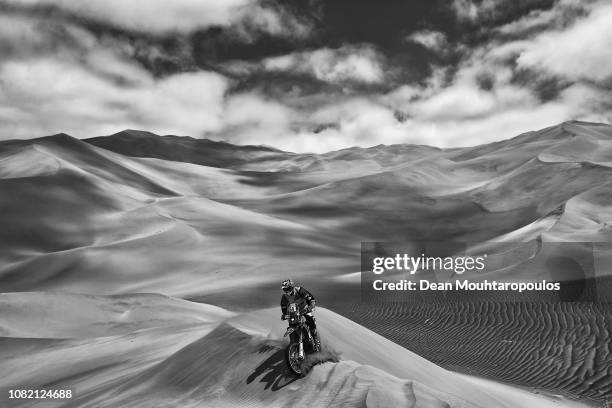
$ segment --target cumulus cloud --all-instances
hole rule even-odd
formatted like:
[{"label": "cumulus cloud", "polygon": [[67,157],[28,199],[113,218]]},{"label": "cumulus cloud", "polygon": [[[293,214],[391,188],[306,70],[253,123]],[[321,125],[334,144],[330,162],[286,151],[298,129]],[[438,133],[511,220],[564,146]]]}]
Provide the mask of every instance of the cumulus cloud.
[{"label": "cumulus cloud", "polygon": [[[602,115],[593,116],[592,111],[585,104],[585,100],[594,97],[593,90],[587,89],[570,88],[562,93],[560,99],[544,103],[537,103],[535,98],[527,98],[521,103],[508,104],[488,102],[485,115],[453,115],[448,110],[431,107],[432,103],[427,98],[414,103],[413,111],[405,121],[398,121],[391,108],[371,101],[353,100],[337,106],[321,107],[311,118],[323,120],[336,119],[339,126],[330,127],[317,134],[302,132],[284,142],[286,148],[302,151],[322,152],[354,145],[369,146],[380,144],[406,143],[423,144],[441,147],[469,146],[506,139],[525,132],[542,128],[575,118],[602,119]],[[458,100],[469,106],[471,95],[453,95]],[[448,98],[441,89],[441,98]],[[412,114],[419,111],[427,114]],[[455,89],[448,91],[454,93]]]},{"label": "cumulus cloud", "polygon": [[[0,17],[0,139],[34,137],[63,131],[81,137],[109,134],[127,128],[139,128],[161,133],[211,137],[237,143],[268,144],[287,150],[322,152],[354,145],[369,146],[384,143],[414,143],[450,147],[495,141],[571,119],[610,120],[610,99],[602,85],[610,84],[612,33],[606,22],[612,18],[612,5],[602,1],[588,2],[588,6],[576,6],[575,0],[561,0],[552,9],[535,11],[494,30],[488,43],[470,47],[462,45],[461,60],[452,65],[431,67],[432,75],[425,81],[412,81],[396,72],[408,72],[412,67],[398,64],[387,51],[364,43],[297,51],[259,61],[234,60],[224,67],[228,77],[203,70],[192,72],[165,72],[161,78],[144,69],[134,58],[136,43],[94,34],[77,21],[45,19],[38,13]],[[167,15],[142,14],[142,30],[167,35],[169,30],[185,32],[210,24],[232,24],[232,33],[245,45],[261,32],[283,37],[308,37],[313,29],[307,21],[266,4],[235,0],[224,3],[241,11],[236,14],[213,14],[204,19],[196,18],[170,22],[171,7],[200,7],[201,3],[183,0],[166,6]],[[92,11],[96,5],[62,0],[52,3],[83,17],[108,20],[123,7],[132,10],[117,18],[114,25],[128,27],[138,8],[161,7],[156,0],[115,4],[109,0],[107,12]],[[396,38],[418,43],[435,52],[443,52],[456,44],[441,32],[426,30]],[[461,7],[464,18],[480,19],[499,11],[499,0],[474,3],[468,0],[457,0],[454,4]],[[244,83],[253,78],[297,78],[301,76],[316,78],[309,92],[302,92],[299,84],[288,80],[271,92],[264,86],[245,87]],[[542,98],[537,81],[558,80],[560,84],[550,96]],[[164,47],[149,47],[143,46],[152,57],[164,57]],[[407,80],[390,91],[378,92],[400,78]],[[19,4],[44,4],[45,0],[21,0]],[[220,6],[221,2],[208,2],[206,7]],[[571,9],[571,18],[563,17]],[[245,10],[254,11],[246,17]]]},{"label": "cumulus cloud", "polygon": [[413,33],[407,37],[407,40],[420,44],[425,47],[432,50],[440,52],[444,50],[448,46],[446,37],[444,33],[438,31],[426,30],[421,30]]},{"label": "cumulus cloud", "polygon": [[97,44],[95,38],[86,30],[76,25],[67,23],[61,24],[52,19],[46,19],[34,16],[4,14],[0,14],[0,51],[4,60],[12,58],[26,58],[32,55],[54,55],[58,58],[70,58],[74,55],[90,49]]},{"label": "cumulus cloud", "polygon": [[428,121],[416,120],[409,122],[405,129],[418,140],[425,144],[443,147],[469,146],[506,139],[528,131],[535,130],[559,123],[567,118],[570,113],[568,107],[561,103],[550,103],[541,105],[510,108],[497,111],[491,115],[475,118],[457,118],[441,121]]},{"label": "cumulus cloud", "polygon": [[462,20],[475,20],[479,14],[479,10],[477,5],[471,0],[453,0],[452,6],[458,18]]},{"label": "cumulus cloud", "polygon": [[299,52],[277,57],[268,58],[263,61],[263,68],[269,71],[287,71],[311,75],[322,81],[333,83],[352,81],[367,83],[378,83],[384,79],[383,58],[374,48],[367,46],[346,46],[337,49],[323,48],[312,51]]},{"label": "cumulus cloud", "polygon": [[324,137],[328,138],[336,144],[335,148],[339,149],[343,139],[350,140],[351,145],[372,145],[382,143],[397,143],[401,141],[406,141],[406,135],[402,126],[396,119],[393,111],[372,102],[356,99],[358,100],[349,101],[337,107],[333,106],[323,108],[318,112],[316,112],[315,117],[324,117],[332,115],[338,115],[338,127],[331,128],[327,129],[320,134]]},{"label": "cumulus cloud", "polygon": [[567,29],[556,31],[549,31],[542,33],[526,45],[517,60],[519,67],[543,70],[547,72],[574,80],[583,80],[604,81],[612,78],[612,35],[612,4],[603,4],[599,7],[594,8],[588,16],[577,21]]},{"label": "cumulus cloud", "polygon": [[542,31],[548,29],[561,29],[579,17],[592,5],[592,1],[574,0],[559,0],[549,9],[539,10],[541,9],[534,10],[517,20],[508,23],[494,29],[496,33],[513,36],[523,36],[536,31]]},{"label": "cumulus cloud", "polygon": [[0,45],[5,57],[0,63],[0,139],[29,138],[62,132],[78,137],[88,137],[112,133],[127,128],[140,128],[163,134],[182,134],[196,136],[215,134],[237,142],[269,137],[273,139],[287,134],[286,130],[290,128],[291,109],[256,94],[227,95],[231,80],[219,74],[205,71],[179,73],[159,78],[154,76],[131,58],[132,45],[100,40],[85,28],[71,23],[61,23],[52,19],[44,20],[39,16],[0,16]]},{"label": "cumulus cloud", "polygon": [[488,23],[504,17],[509,14],[532,8],[539,8],[546,5],[546,2],[539,0],[516,0],[512,1],[502,0],[452,0],[451,7],[459,21],[466,22],[483,22]]},{"label": "cumulus cloud", "polygon": [[229,25],[233,21],[235,13],[253,1],[251,0],[178,0],[169,1],[161,0],[100,0],[92,1],[70,0],[3,0],[3,2],[18,6],[54,6],[87,19],[98,21],[136,31],[152,31],[156,32],[179,31],[189,31],[202,27],[213,25]]},{"label": "cumulus cloud", "polygon": [[65,131],[81,138],[114,132],[127,128],[141,128],[164,133],[178,133],[198,135],[205,131],[213,131],[221,128],[224,98],[229,84],[227,79],[219,74],[203,71],[179,74],[163,78],[156,78],[127,55],[116,43],[104,44],[83,26],[33,15],[0,16],[0,49],[4,52],[0,65],[0,139],[36,137]]},{"label": "cumulus cloud", "polygon": [[[486,61],[485,67],[479,66],[483,53],[465,62],[460,68],[455,78],[450,84],[441,80],[445,75],[441,67],[425,85],[404,85],[393,91],[376,97],[350,96],[332,98],[328,101],[317,99],[319,104],[311,104],[281,115],[282,120],[274,120],[268,131],[245,132],[235,127],[230,134],[236,137],[240,134],[240,143],[269,143],[285,150],[323,152],[355,145],[370,146],[379,144],[406,143],[426,144],[442,147],[465,146],[505,139],[527,131],[545,127],[566,120],[586,117],[603,95],[594,93],[594,89],[586,87],[572,87],[563,91],[558,99],[541,104],[535,93],[511,82],[511,72],[501,72],[492,78],[493,86],[483,90],[476,81],[481,69],[493,69],[492,61]],[[254,110],[253,119],[267,114],[255,109],[260,100],[254,99],[247,104]],[[249,110],[239,103],[234,111],[238,112]],[[282,107],[276,106],[273,112],[282,112]],[[398,111],[402,111],[403,117],[398,117]]]},{"label": "cumulus cloud", "polygon": [[475,85],[461,84],[457,84],[443,90],[429,98],[416,103],[413,109],[414,113],[422,118],[437,120],[442,119],[465,119],[483,116],[492,113],[500,104],[498,99],[496,93],[479,89]]},{"label": "cumulus cloud", "polygon": [[261,32],[269,34],[273,36],[300,39],[309,37],[314,29],[311,21],[300,16],[296,15],[281,7],[272,8],[253,2],[252,4],[238,9],[231,22],[235,31],[235,35],[239,36],[243,41],[247,42],[251,41],[258,36]]},{"label": "cumulus cloud", "polygon": [[[400,125],[394,118],[393,111],[381,105],[364,98],[355,97],[346,99],[332,104],[325,104],[309,111],[299,112],[300,121],[296,124],[295,119],[298,115],[293,112],[294,122],[283,128],[275,128],[275,134],[242,134],[240,141],[244,143],[262,143],[269,144],[287,151],[302,152],[316,152],[321,153],[357,145],[365,146],[382,143],[388,143],[406,141],[405,135]],[[333,123],[333,126],[323,126],[315,132],[312,128],[312,124]],[[274,136],[282,133],[282,138]]]},{"label": "cumulus cloud", "polygon": [[580,102],[570,99],[577,95],[569,92],[563,100],[542,104],[531,104],[496,110],[489,114],[481,117],[450,117],[440,114],[440,117],[410,116],[406,121],[398,121],[393,110],[383,105],[361,98],[351,99],[339,104],[322,106],[310,114],[307,119],[313,123],[333,120],[334,126],[328,126],[316,133],[309,128],[276,130],[285,136],[278,138],[255,134],[246,134],[239,140],[243,143],[266,143],[289,151],[321,153],[357,145],[366,147],[381,144],[410,143],[446,147],[467,146],[496,141],[512,137],[518,134],[552,125],[573,118],[578,110],[574,109]]},{"label": "cumulus cloud", "polygon": [[0,64],[0,105],[11,106],[13,112],[0,112],[0,135],[4,138],[30,138],[52,133],[66,132],[78,137],[85,137],[110,133],[127,128],[144,128],[164,133],[198,134],[205,130],[217,130],[220,126],[223,98],[227,84],[224,78],[216,74],[204,72],[179,74],[162,80],[155,80],[142,70],[139,84],[127,87],[123,84],[91,72],[84,67],[46,58],[23,61],[11,61]]},{"label": "cumulus cloud", "polygon": [[[530,14],[515,24],[502,26],[506,34],[529,31],[527,35],[513,41],[493,36],[489,42],[468,51],[456,67],[438,67],[424,86],[405,85],[379,98],[379,102],[390,109],[399,110],[403,120],[401,126],[408,140],[419,140],[439,146],[470,145],[506,138],[522,132],[556,124],[566,120],[576,119],[605,121],[611,117],[609,98],[604,90],[596,85],[597,81],[609,81],[612,61],[612,37],[609,24],[611,6],[601,2],[589,2],[590,13],[574,15],[572,24],[566,26],[567,20],[562,15],[576,5],[570,0],[563,0],[553,9]],[[558,88],[553,96],[542,101],[538,82],[548,79],[560,78]],[[473,9],[470,1],[459,1],[466,16],[478,17],[479,10]],[[494,6],[492,2],[479,5],[483,7]],[[534,32],[528,30],[537,26],[539,30]],[[525,77],[518,81],[520,75]]]},{"label": "cumulus cloud", "polygon": [[286,106],[255,93],[245,93],[229,96],[225,102],[223,114],[223,127],[213,135],[236,143],[255,144],[265,144],[279,146],[279,142],[291,136],[291,125],[294,118],[294,112]]},{"label": "cumulus cloud", "polygon": [[[314,123],[334,123],[315,134],[299,133],[298,144],[301,149],[320,151],[354,144],[365,146],[381,143],[421,143],[442,147],[465,146],[501,140],[522,133],[574,119],[598,121],[609,121],[612,116],[608,93],[597,85],[597,81],[609,81],[611,63],[608,26],[603,21],[610,21],[609,8],[600,2],[591,4],[591,13],[573,18],[575,22],[569,26],[549,24],[553,14],[534,14],[530,17],[541,30],[519,40],[494,39],[469,51],[457,67],[438,67],[424,84],[405,84],[392,91],[374,98],[358,98],[319,107],[306,119]],[[554,97],[542,101],[536,85],[538,75],[555,75],[567,78]],[[517,75],[526,68],[533,81],[517,81]],[[524,20],[521,26],[519,31],[530,25]]]},{"label": "cumulus cloud", "polygon": [[93,1],[71,0],[1,0],[0,4],[4,3],[19,7],[33,8],[41,6],[54,7],[79,17],[131,31],[159,34],[180,33],[188,33],[211,26],[231,26],[243,40],[250,40],[259,33],[264,32],[272,35],[301,38],[308,36],[312,28],[308,21],[292,14],[282,7],[273,7],[264,5],[258,0],[175,0],[171,1],[161,0],[97,0]]}]

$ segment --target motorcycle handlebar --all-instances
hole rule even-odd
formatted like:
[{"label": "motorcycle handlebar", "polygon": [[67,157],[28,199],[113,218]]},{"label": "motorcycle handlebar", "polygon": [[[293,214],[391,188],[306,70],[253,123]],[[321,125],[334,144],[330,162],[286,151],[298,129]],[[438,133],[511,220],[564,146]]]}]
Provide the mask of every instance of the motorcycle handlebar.
[{"label": "motorcycle handlebar", "polygon": [[[315,307],[314,305],[310,305],[312,306],[307,306],[302,309],[304,310],[301,310],[301,314],[304,314],[309,313],[314,311]],[[285,314],[281,315],[281,320],[286,320],[290,318],[289,314]]]}]

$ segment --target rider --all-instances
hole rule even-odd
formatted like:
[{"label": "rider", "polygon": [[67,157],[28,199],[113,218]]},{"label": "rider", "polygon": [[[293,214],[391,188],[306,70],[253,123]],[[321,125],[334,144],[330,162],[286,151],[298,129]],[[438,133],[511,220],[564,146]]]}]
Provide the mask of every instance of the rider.
[{"label": "rider", "polygon": [[282,313],[281,320],[285,320],[287,316],[287,308],[290,303],[306,304],[308,308],[308,312],[304,314],[306,321],[315,342],[320,347],[320,342],[313,313],[316,303],[312,294],[303,287],[295,286],[291,279],[285,279],[282,283],[283,294],[281,300],[281,307]]}]

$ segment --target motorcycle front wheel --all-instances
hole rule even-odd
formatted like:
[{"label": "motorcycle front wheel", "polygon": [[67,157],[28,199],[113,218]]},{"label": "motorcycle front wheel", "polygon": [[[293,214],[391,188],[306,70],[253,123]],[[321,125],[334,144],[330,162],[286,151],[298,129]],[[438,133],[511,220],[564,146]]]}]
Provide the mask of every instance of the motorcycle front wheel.
[{"label": "motorcycle front wheel", "polygon": [[285,355],[287,364],[289,368],[294,374],[298,376],[303,376],[302,362],[304,361],[299,359],[299,343],[291,343],[287,346]]}]

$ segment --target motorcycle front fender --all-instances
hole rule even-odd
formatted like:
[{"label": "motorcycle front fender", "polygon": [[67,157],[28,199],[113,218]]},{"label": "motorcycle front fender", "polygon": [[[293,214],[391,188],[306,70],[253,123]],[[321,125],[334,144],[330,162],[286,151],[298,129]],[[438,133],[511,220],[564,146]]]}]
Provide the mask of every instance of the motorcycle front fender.
[{"label": "motorcycle front fender", "polygon": [[285,337],[289,335],[295,331],[296,329],[292,327],[288,327],[283,337]]}]

